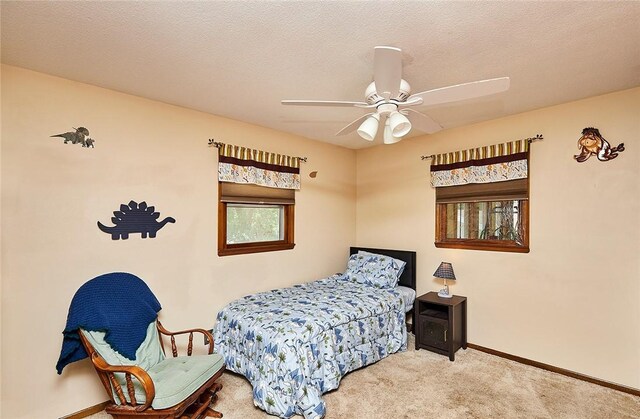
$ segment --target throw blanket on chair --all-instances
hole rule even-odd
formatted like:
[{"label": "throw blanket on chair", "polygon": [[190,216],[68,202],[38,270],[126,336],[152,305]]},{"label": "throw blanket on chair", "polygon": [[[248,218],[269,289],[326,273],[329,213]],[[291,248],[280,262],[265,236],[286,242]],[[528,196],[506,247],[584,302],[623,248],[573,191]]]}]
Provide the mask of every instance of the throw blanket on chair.
[{"label": "throw blanket on chair", "polygon": [[161,305],[146,284],[133,274],[119,272],[101,275],[87,282],[79,288],[73,298],[69,309],[60,356],[56,366],[57,371],[60,375],[64,367],[70,363],[88,357],[78,334],[79,329],[106,332],[105,341],[111,345],[114,350],[131,360],[135,359],[136,351],[145,338],[149,324],[157,318],[157,313],[161,310]]}]

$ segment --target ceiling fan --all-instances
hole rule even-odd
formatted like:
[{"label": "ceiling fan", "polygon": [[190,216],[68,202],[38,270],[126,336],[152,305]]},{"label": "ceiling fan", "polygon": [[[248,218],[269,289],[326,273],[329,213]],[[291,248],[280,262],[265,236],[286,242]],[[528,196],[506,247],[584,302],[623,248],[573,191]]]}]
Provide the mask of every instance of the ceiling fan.
[{"label": "ceiling fan", "polygon": [[440,131],[443,127],[427,115],[410,108],[412,106],[429,106],[470,99],[502,92],[508,90],[511,80],[507,77],[502,77],[449,86],[412,94],[410,86],[402,77],[401,49],[389,46],[377,46],[374,50],[374,79],[365,90],[365,101],[358,102],[350,101],[300,100],[281,100],[282,105],[323,106],[356,107],[373,110],[352,122],[335,134],[344,135],[357,129],[357,133],[366,141],[374,141],[380,124],[384,126],[383,141],[386,145],[400,141],[413,127],[428,134]]}]

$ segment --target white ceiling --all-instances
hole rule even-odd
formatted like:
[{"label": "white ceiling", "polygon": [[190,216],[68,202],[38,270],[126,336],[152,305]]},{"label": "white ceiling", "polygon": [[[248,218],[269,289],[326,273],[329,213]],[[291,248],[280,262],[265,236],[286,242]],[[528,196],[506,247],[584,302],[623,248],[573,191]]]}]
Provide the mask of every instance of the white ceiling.
[{"label": "white ceiling", "polygon": [[85,2],[25,2],[1,1],[2,62],[312,138],[353,148],[371,146],[354,133],[340,138],[333,134],[366,112],[357,108],[292,107],[280,105],[280,99],[363,100],[364,90],[372,80],[374,45],[391,45],[403,49],[403,78],[410,83],[414,92],[482,79],[511,76],[510,91],[485,98],[441,106],[416,108],[450,128],[640,85],[640,2],[497,2],[345,1]]}]

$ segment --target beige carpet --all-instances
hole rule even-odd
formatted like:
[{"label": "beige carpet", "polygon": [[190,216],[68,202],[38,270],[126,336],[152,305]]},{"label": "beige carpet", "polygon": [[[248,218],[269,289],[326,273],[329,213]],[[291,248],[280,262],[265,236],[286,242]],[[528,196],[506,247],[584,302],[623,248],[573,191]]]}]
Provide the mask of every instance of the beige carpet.
[{"label": "beige carpet", "polygon": [[[338,390],[323,395],[327,405],[326,419],[358,418],[432,418],[436,419],[457,418],[599,418],[605,419],[640,418],[640,398],[592,384],[518,363],[470,349],[457,351],[455,363],[446,357],[423,350],[415,351],[411,335],[408,351],[393,355],[375,364],[353,372],[344,377]],[[244,377],[228,373],[222,377],[223,388],[219,394],[220,398],[215,408],[223,413],[226,419],[265,419],[274,418],[253,406],[251,386]],[[91,419],[105,419],[111,417],[103,413],[92,415]]]}]

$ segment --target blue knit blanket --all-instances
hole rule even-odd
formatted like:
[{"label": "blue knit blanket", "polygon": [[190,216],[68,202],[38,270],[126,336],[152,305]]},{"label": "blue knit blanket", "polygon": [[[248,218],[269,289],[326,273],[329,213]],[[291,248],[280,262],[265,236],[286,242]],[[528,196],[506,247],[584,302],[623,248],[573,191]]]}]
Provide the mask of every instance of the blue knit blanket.
[{"label": "blue knit blanket", "polygon": [[149,324],[157,318],[157,313],[161,310],[161,305],[148,287],[140,278],[128,273],[117,272],[101,275],[87,282],[79,288],[72,300],[68,313],[66,326],[63,332],[63,342],[60,356],[56,366],[57,371],[60,375],[64,367],[68,364],[88,357],[78,334],[79,329],[105,332],[105,341],[110,344],[112,348],[128,359],[135,360],[136,351],[145,338]]}]

